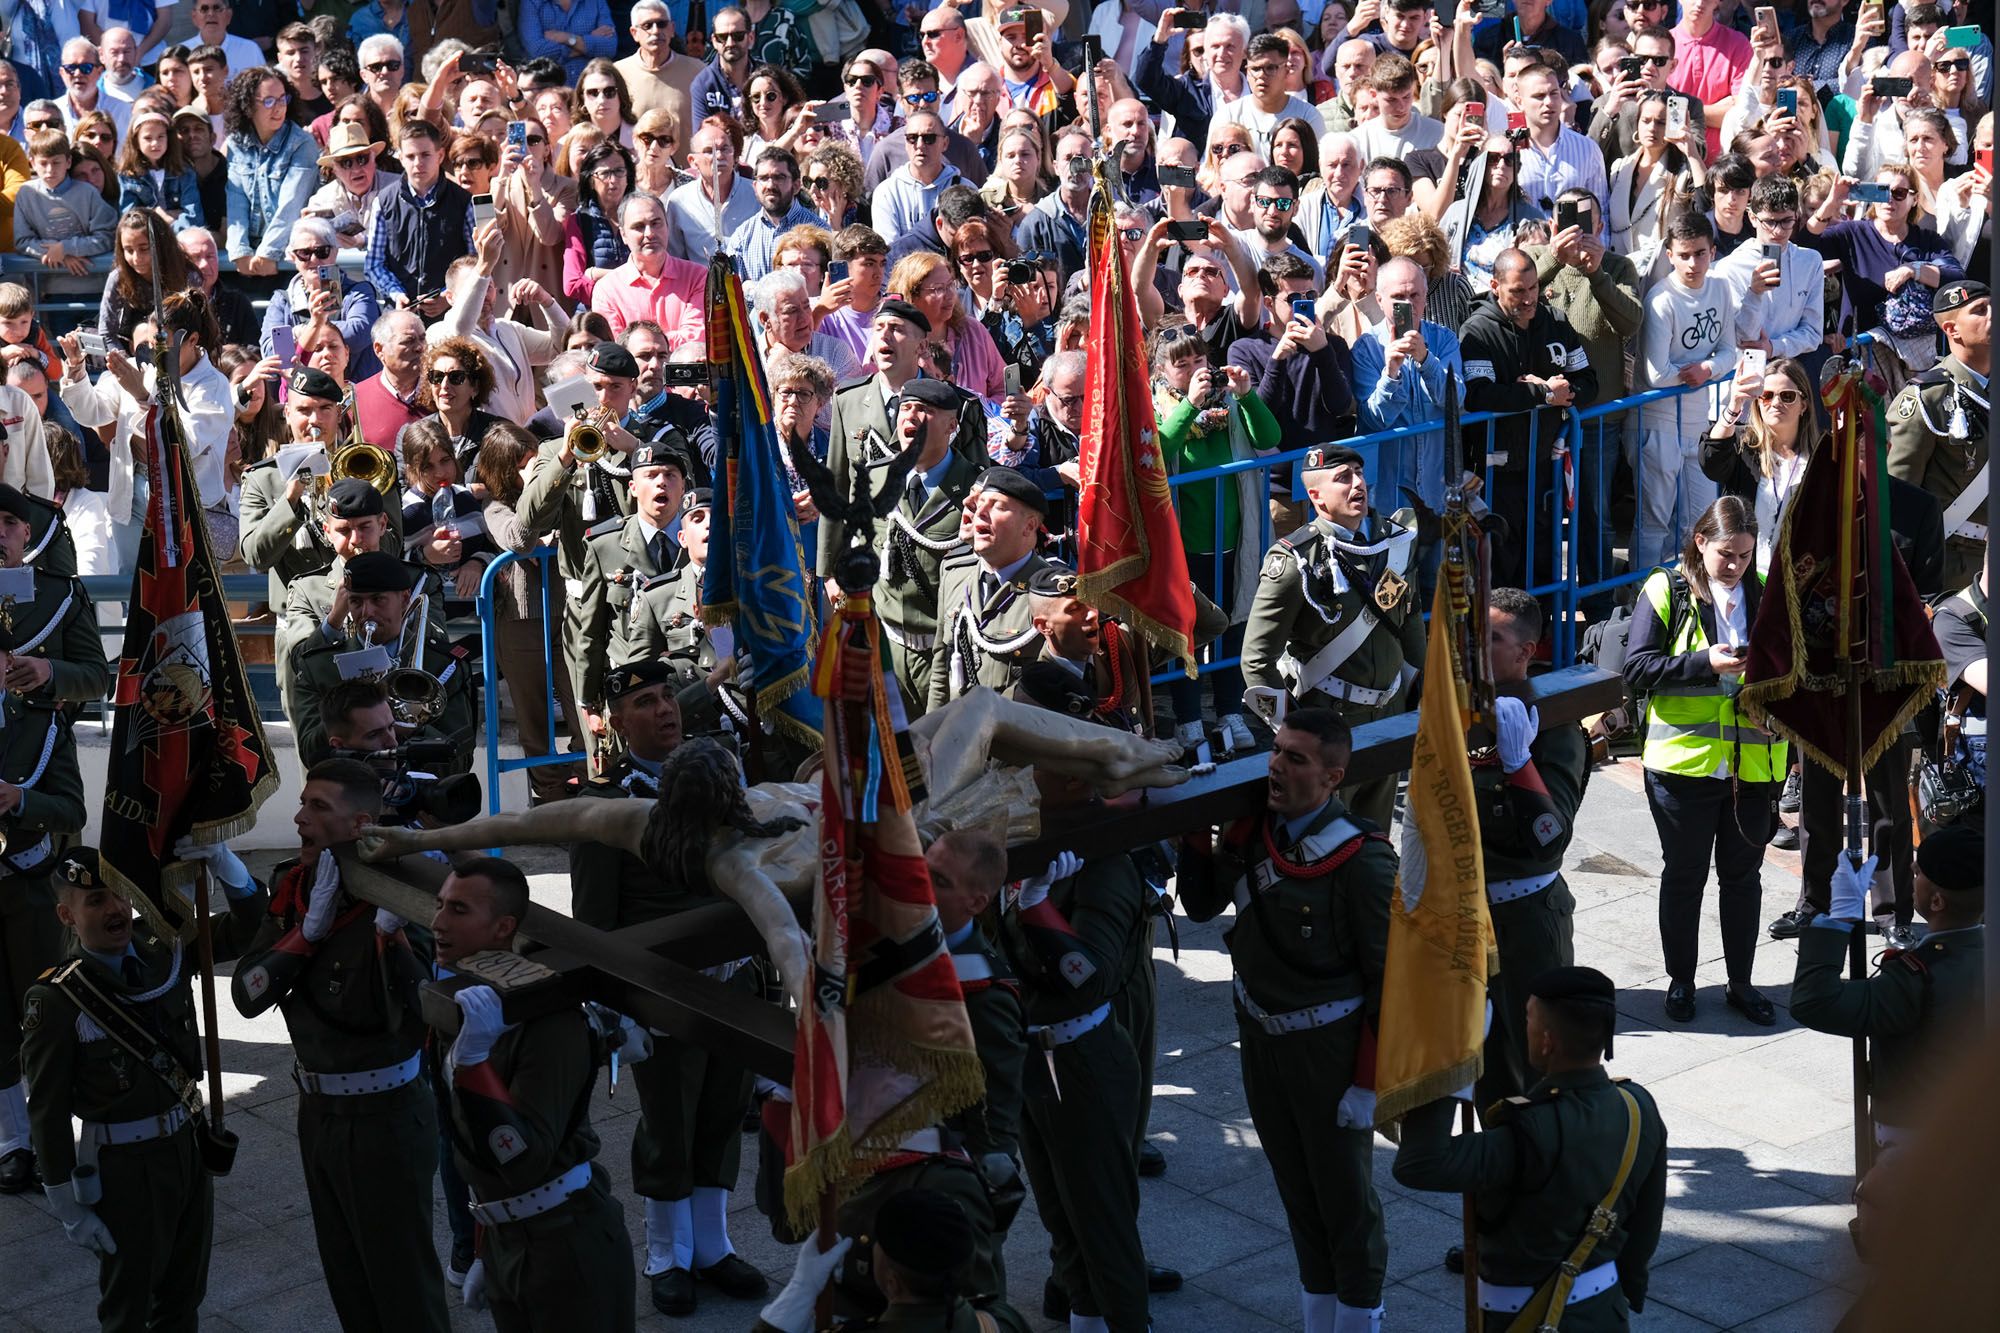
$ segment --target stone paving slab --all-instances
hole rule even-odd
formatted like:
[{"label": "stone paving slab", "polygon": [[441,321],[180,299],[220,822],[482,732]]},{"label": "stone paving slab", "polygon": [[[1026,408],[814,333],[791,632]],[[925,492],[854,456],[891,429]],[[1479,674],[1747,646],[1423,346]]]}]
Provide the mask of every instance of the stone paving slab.
[{"label": "stone paving slab", "polygon": [[[1741,1329],[1745,1333],[1822,1333],[1836,1323],[1861,1275],[1846,1239],[1852,1139],[1846,1100],[1849,1044],[1798,1029],[1782,1006],[1796,951],[1761,939],[1752,978],[1781,1006],[1777,1028],[1755,1028],[1721,1004],[1721,946],[1711,891],[1700,936],[1700,1014],[1685,1028],[1665,1020],[1656,912],[1659,849],[1636,768],[1627,763],[1594,773],[1568,863],[1577,912],[1577,960],[1604,968],[1622,985],[1615,1069],[1651,1087],[1669,1127],[1670,1201],[1647,1311],[1634,1322],[1640,1333]],[[1221,927],[1181,921],[1177,961],[1162,929],[1155,954],[1162,996],[1152,1135],[1168,1155],[1168,1174],[1142,1183],[1141,1228],[1151,1257],[1187,1273],[1184,1291],[1154,1298],[1155,1329],[1255,1333],[1301,1327],[1295,1266],[1281,1208],[1242,1097]],[[217,1242],[203,1327],[225,1333],[316,1333],[337,1328],[318,1270],[296,1152],[290,1052],[280,1018],[241,1019],[222,1004],[226,1095],[243,1144],[236,1172],[217,1183]],[[65,1241],[37,1199],[0,1200],[0,1333],[48,1333],[93,1327],[94,1263]],[[1387,1329],[1449,1332],[1462,1326],[1461,1279],[1442,1268],[1442,1251],[1460,1236],[1456,1198],[1411,1193],[1390,1178],[1394,1147],[1376,1139],[1376,1174],[1390,1241]],[[1031,1202],[1018,1219],[1005,1250],[1010,1298],[1043,1333],[1060,1327],[1039,1318],[1047,1244]],[[745,1139],[743,1186],[732,1197],[731,1228],[739,1251],[778,1284],[791,1272],[792,1250],[775,1242],[749,1196],[756,1140]],[[599,1158],[626,1203],[638,1257],[638,1210],[631,1204],[629,1147],[636,1109],[628,1088],[609,1100],[600,1084],[592,1114],[605,1146]],[[642,1329],[702,1333],[747,1329],[758,1306],[704,1293],[696,1315],[671,1321],[652,1312],[642,1280],[636,1288]],[[570,895],[559,855],[532,850],[521,856],[539,902],[566,911]],[[1797,893],[1797,856],[1772,852],[1766,863],[1763,916],[1775,916]],[[453,1307],[455,1330],[490,1330],[490,1321]],[[441,1208],[433,1226],[441,1254],[448,1243]]]}]

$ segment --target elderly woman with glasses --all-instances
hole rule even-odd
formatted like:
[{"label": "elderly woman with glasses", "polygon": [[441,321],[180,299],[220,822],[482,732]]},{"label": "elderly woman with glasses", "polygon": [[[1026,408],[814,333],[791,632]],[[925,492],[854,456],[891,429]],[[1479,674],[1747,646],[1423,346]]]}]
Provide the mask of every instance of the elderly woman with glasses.
[{"label": "elderly woman with glasses", "polygon": [[[756,285],[756,311],[761,340],[768,358],[783,352],[806,354],[827,366],[836,381],[845,381],[861,369],[858,358],[844,341],[834,336],[815,332],[812,302],[804,278],[794,269],[775,269]],[[822,432],[830,426],[831,394],[824,397],[816,413],[816,422]]]},{"label": "elderly woman with glasses", "polygon": [[679,117],[666,107],[653,107],[641,115],[634,129],[634,190],[662,197],[694,177],[676,166],[674,159],[681,143],[682,133]]},{"label": "elderly woman with glasses", "polygon": [[1005,366],[990,332],[968,313],[964,297],[947,258],[929,251],[905,255],[892,269],[888,285],[890,294],[917,307],[931,323],[931,341],[942,346],[948,354],[954,382],[984,399],[989,405],[998,406],[1005,393]]},{"label": "elderly woman with glasses", "polygon": [[862,220],[860,207],[863,191],[863,166],[856,152],[844,142],[827,142],[813,150],[803,161],[801,167],[802,189],[807,200],[834,231]]},{"label": "elderly woman with glasses", "polygon": [[263,321],[259,350],[267,356],[275,353],[274,336],[276,329],[296,330],[312,320],[332,324],[346,345],[354,380],[366,378],[380,368],[372,343],[372,327],[380,312],[378,292],[365,278],[343,279],[338,267],[338,239],[330,221],[319,217],[301,217],[293,225],[285,256],[298,269],[287,285],[273,293]]},{"label": "elderly woman with glasses", "polygon": [[563,265],[563,292],[570,301],[587,306],[597,281],[629,260],[630,252],[616,222],[619,207],[631,189],[632,165],[630,154],[615,142],[605,141],[585,153],[578,170],[579,205],[565,223],[565,249]]}]

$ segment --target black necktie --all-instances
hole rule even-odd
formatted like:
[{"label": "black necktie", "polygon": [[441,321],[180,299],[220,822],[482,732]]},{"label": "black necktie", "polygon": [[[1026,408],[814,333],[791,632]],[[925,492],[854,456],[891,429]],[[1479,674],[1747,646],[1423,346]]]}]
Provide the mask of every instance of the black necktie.
[{"label": "black necktie", "polygon": [[121,973],[123,982],[128,989],[136,991],[143,988],[143,971],[139,959],[129,953],[121,960]]},{"label": "black necktie", "polygon": [[906,493],[912,510],[921,510],[926,494],[926,485],[922,476],[912,473],[908,479],[906,486]]},{"label": "black necktie", "polygon": [[655,532],[648,544],[649,554],[656,572],[665,572],[668,568],[669,539],[663,530]]},{"label": "black necktie", "polygon": [[999,576],[989,571],[981,574],[981,596],[982,604],[990,601],[998,590],[1000,585]]}]

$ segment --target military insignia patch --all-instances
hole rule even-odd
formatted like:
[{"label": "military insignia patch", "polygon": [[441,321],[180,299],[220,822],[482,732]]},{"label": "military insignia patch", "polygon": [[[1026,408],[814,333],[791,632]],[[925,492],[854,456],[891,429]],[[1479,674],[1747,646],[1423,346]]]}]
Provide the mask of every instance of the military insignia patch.
[{"label": "military insignia patch", "polygon": [[259,999],[269,989],[270,979],[267,969],[258,965],[246,973],[243,979],[244,990],[251,999]]},{"label": "military insignia patch", "polygon": [[1284,551],[1273,549],[1267,556],[1262,569],[1262,577],[1268,579],[1283,578],[1291,564]]},{"label": "military insignia patch", "polygon": [[1393,609],[1402,599],[1409,587],[1408,582],[1393,571],[1385,569],[1374,591],[1374,599],[1379,608],[1385,612]]},{"label": "military insignia patch", "polygon": [[1902,420],[1907,420],[1915,416],[1916,406],[1915,396],[1909,392],[1899,395],[1896,406],[1898,418]]},{"label": "military insignia patch", "polygon": [[39,996],[30,996],[26,998],[20,1027],[25,1031],[31,1031],[38,1028],[43,1016],[43,999]]},{"label": "military insignia patch", "polygon": [[1080,988],[1094,975],[1097,969],[1081,952],[1073,951],[1059,959],[1058,968],[1065,980],[1074,988]]},{"label": "military insignia patch", "polygon": [[497,1126],[489,1133],[487,1142],[494,1159],[503,1165],[520,1156],[526,1150],[526,1145],[518,1131],[508,1126]]},{"label": "military insignia patch", "polygon": [[1544,813],[1535,820],[1532,829],[1535,837],[1540,845],[1547,846],[1559,837],[1561,832],[1561,823],[1553,813]]}]

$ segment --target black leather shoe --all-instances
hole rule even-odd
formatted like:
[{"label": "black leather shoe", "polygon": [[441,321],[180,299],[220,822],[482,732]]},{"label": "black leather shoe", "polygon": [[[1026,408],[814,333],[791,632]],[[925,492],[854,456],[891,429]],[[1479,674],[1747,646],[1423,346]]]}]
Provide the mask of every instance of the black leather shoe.
[{"label": "black leather shoe", "polygon": [[696,1270],[695,1277],[716,1287],[725,1295],[738,1299],[762,1299],[768,1294],[769,1284],[767,1278],[739,1255],[731,1253],[714,1265]]},{"label": "black leather shoe", "polygon": [[1150,1293],[1168,1293],[1180,1290],[1183,1285],[1183,1276],[1178,1270],[1150,1264],[1147,1267],[1147,1286]]},{"label": "black leather shoe", "polygon": [[1443,1261],[1444,1265],[1449,1272],[1462,1275],[1464,1271],[1464,1254],[1462,1246],[1453,1245],[1445,1252]]},{"label": "black leather shoe", "polygon": [[1780,825],[1773,833],[1768,845],[1779,850],[1794,851],[1798,850],[1801,844],[1799,829],[1792,825]]},{"label": "black leather shoe", "polygon": [[1161,1149],[1154,1142],[1146,1141],[1140,1147],[1138,1155],[1138,1174],[1142,1177],[1160,1177],[1166,1172],[1167,1162]]},{"label": "black leather shoe", "polygon": [[1771,922],[1767,928],[1770,938],[1777,940],[1798,938],[1813,920],[1815,913],[1811,908],[1796,908],[1786,912]]},{"label": "black leather shoe", "polygon": [[1056,1323],[1066,1323],[1070,1313],[1070,1301],[1066,1291],[1052,1276],[1045,1280],[1042,1307],[1042,1311],[1044,1318]]},{"label": "black leather shoe", "polygon": [[687,1269],[673,1268],[650,1278],[652,1304],[660,1313],[673,1317],[680,1317],[692,1314],[696,1309],[694,1276]]},{"label": "black leather shoe", "polygon": [[1753,987],[1731,985],[1726,988],[1725,998],[1728,1005],[1742,1014],[1748,1021],[1761,1026],[1774,1026],[1776,1021],[1775,1007]]},{"label": "black leather shoe", "polygon": [[1675,982],[1670,987],[1665,1000],[1665,1011],[1667,1016],[1674,1021],[1682,1023],[1690,1022],[1694,1018],[1696,1010],[1693,987],[1691,983]]},{"label": "black leather shoe", "polygon": [[23,1148],[15,1150],[0,1158],[0,1194],[21,1194],[37,1188],[40,1182],[36,1166],[36,1160],[32,1150]]},{"label": "black leather shoe", "polygon": [[1778,804],[1779,812],[1786,814],[1795,814],[1800,812],[1802,804],[1802,770],[1794,767],[1788,775],[1784,784]]}]

